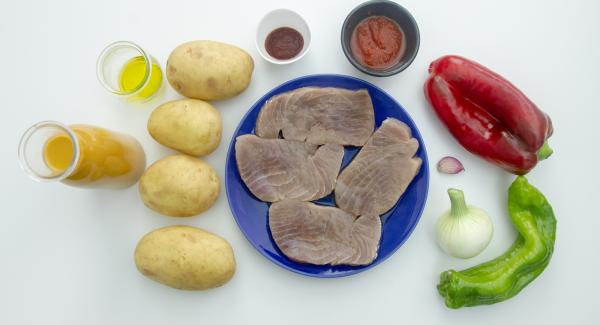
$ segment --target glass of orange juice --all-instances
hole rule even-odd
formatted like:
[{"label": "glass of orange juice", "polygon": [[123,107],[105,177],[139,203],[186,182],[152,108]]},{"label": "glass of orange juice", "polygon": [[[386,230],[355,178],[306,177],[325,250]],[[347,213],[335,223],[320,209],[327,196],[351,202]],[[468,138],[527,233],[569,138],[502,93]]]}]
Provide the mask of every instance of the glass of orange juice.
[{"label": "glass of orange juice", "polygon": [[127,41],[119,41],[110,44],[102,51],[97,61],[97,76],[102,86],[110,92],[118,96],[134,101],[142,102],[150,99],[158,94],[162,88],[163,78],[162,70],[157,60],[152,57],[143,49],[135,43]]},{"label": "glass of orange juice", "polygon": [[55,121],[45,121],[36,124],[29,128],[22,137],[19,146],[19,158],[21,166],[28,175],[35,180],[42,181],[60,181],[71,186],[94,188],[126,188],[136,183],[145,169],[145,155],[142,147],[136,139],[128,135],[111,131],[95,126],[79,124],[67,126]]}]

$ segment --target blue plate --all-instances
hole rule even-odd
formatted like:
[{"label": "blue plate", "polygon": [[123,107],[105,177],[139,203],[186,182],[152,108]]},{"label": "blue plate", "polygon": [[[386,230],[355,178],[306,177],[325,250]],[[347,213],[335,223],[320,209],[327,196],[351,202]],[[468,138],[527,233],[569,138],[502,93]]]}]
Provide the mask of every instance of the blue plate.
[{"label": "blue plate", "polygon": [[[418,222],[425,205],[428,192],[429,176],[427,155],[422,137],[410,116],[392,97],[379,88],[361,79],[340,75],[311,75],[289,81],[273,89],[257,101],[242,119],[232,138],[227,156],[225,182],[229,204],[238,225],[251,244],[263,255],[276,264],[291,271],[308,276],[327,278],[351,275],[374,267],[392,255],[408,238]],[[418,139],[420,147],[416,155],[424,161],[420,171],[394,207],[382,216],[382,235],[377,259],[371,264],[364,266],[320,266],[295,262],[289,259],[279,250],[271,236],[268,224],[268,204],[257,199],[248,189],[240,177],[236,163],[234,144],[237,136],[254,133],[256,119],[263,104],[272,96],[306,86],[333,87],[352,89],[367,89],[372,99],[375,113],[375,123],[377,127],[388,117],[393,117],[402,121],[410,127],[414,138]],[[343,162],[343,167],[348,164],[360,148],[346,147]],[[334,206],[332,195],[316,201],[321,204]]]}]

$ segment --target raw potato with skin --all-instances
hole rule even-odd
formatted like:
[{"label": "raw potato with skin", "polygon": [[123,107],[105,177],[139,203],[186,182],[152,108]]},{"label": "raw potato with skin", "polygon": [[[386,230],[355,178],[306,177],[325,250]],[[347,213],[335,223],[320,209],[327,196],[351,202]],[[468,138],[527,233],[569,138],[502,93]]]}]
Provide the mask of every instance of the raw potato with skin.
[{"label": "raw potato with skin", "polygon": [[217,200],[220,190],[220,179],[212,167],[200,159],[181,154],[177,154],[160,159],[149,167],[140,178],[139,191],[142,199],[146,206],[162,214],[177,217],[187,217],[196,215],[210,208]]},{"label": "raw potato with skin", "polygon": [[215,41],[202,40],[188,42],[180,45],[172,51],[168,59],[166,69],[166,76],[171,86],[182,95],[191,98],[206,100],[215,100],[229,98],[239,94],[247,88],[250,82],[254,66],[253,58],[245,51],[235,46]]},{"label": "raw potato with skin", "polygon": [[182,99],[168,102],[161,105],[153,111],[148,121],[148,131],[155,140],[161,144],[184,153],[195,156],[204,156],[214,151],[220,145],[222,130],[222,122],[219,112],[210,104],[201,100],[191,99]]},{"label": "raw potato with skin", "polygon": [[177,289],[192,290],[203,290],[221,286],[229,281],[235,272],[236,264],[232,248],[226,240],[219,236],[195,227],[185,226],[169,226],[152,231],[143,237],[139,242],[135,251],[135,263],[137,268],[142,274],[155,281]]}]

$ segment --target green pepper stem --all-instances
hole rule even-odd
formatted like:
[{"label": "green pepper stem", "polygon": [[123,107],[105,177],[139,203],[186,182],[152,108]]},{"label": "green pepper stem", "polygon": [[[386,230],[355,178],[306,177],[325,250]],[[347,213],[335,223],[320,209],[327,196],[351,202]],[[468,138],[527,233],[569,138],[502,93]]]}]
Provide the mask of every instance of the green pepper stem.
[{"label": "green pepper stem", "polygon": [[450,213],[452,217],[460,218],[467,214],[468,214],[468,208],[466,204],[463,191],[454,188],[450,188],[448,191],[451,203],[451,208]]},{"label": "green pepper stem", "polygon": [[553,151],[553,149],[549,146],[547,140],[539,150],[538,153],[538,160],[541,160],[539,161],[546,159],[552,155]]}]

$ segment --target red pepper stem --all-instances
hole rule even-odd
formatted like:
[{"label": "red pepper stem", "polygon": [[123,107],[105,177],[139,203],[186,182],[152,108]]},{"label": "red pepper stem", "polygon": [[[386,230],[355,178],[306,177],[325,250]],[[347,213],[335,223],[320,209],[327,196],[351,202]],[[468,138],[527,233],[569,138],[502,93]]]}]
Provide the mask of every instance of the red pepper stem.
[{"label": "red pepper stem", "polygon": [[553,149],[549,146],[547,140],[539,150],[538,153],[538,160],[541,160],[539,161],[546,159],[552,155],[553,151]]}]

